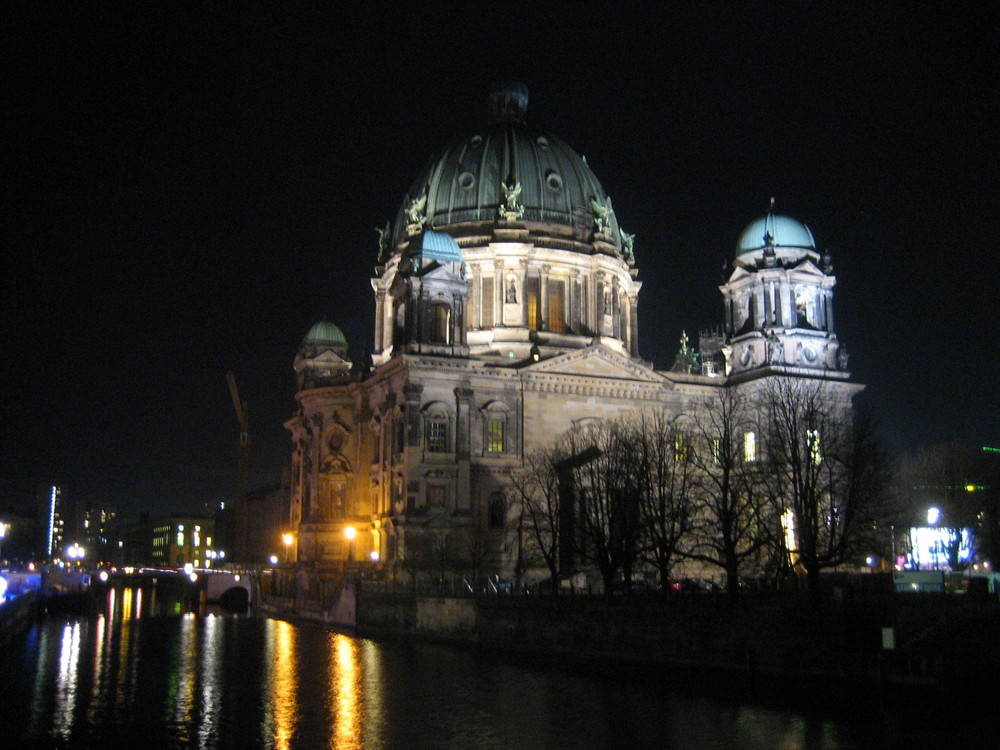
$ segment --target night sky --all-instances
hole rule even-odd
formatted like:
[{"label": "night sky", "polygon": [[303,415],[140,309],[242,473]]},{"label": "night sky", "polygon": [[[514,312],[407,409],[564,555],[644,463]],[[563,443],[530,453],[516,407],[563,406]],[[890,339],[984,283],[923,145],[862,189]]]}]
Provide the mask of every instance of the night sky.
[{"label": "night sky", "polygon": [[282,425],[295,411],[292,361],[310,325],[325,317],[344,329],[356,358],[371,344],[376,228],[394,217],[410,184],[435,151],[485,125],[487,91],[496,80],[519,80],[530,88],[529,122],[556,134],[585,157],[611,197],[621,224],[637,236],[641,353],[661,369],[671,365],[679,336],[721,324],[719,284],[740,232],[775,196],[777,210],[803,220],[835,261],[837,329],[890,447],[898,451],[947,440],[1000,445],[998,310],[1000,14],[996,3],[729,3],[541,4],[468,2],[306,9],[225,3],[135,3],[99,11],[86,4],[6,3],[2,6],[2,240],[3,244],[0,510],[29,507],[39,482],[64,482],[77,498],[131,513],[199,510],[233,492],[238,426],[225,380],[231,369],[249,406],[254,486],[275,479],[289,462],[290,440]]}]

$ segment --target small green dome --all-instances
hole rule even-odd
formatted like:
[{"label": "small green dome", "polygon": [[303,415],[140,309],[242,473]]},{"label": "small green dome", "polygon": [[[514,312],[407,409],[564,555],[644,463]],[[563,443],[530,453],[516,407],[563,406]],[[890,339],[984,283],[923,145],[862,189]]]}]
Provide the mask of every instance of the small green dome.
[{"label": "small green dome", "polygon": [[342,331],[334,323],[323,320],[313,325],[302,341],[303,346],[338,348],[346,348],[347,344],[346,339]]},{"label": "small green dome", "polygon": [[766,247],[781,248],[793,248],[816,251],[816,243],[811,230],[804,224],[791,217],[769,213],[751,222],[743,231],[737,244],[736,256],[757,251]]}]

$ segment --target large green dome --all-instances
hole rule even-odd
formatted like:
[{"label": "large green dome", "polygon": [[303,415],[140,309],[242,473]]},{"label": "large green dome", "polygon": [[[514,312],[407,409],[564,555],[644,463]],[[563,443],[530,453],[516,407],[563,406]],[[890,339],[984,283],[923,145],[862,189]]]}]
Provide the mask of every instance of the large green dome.
[{"label": "large green dome", "polygon": [[517,220],[527,226],[547,224],[566,229],[559,233],[585,242],[594,226],[595,214],[606,213],[606,233],[620,246],[620,231],[607,195],[586,161],[560,138],[526,125],[527,89],[519,84],[496,89],[491,96],[491,116],[487,127],[455,141],[435,158],[413,184],[398,215],[393,236],[394,244],[406,238],[408,225],[412,224],[411,207],[418,205],[428,226],[437,229],[447,227],[450,235],[457,237],[481,234],[485,225],[497,222],[509,198],[505,188],[521,187],[515,201],[522,210]]}]

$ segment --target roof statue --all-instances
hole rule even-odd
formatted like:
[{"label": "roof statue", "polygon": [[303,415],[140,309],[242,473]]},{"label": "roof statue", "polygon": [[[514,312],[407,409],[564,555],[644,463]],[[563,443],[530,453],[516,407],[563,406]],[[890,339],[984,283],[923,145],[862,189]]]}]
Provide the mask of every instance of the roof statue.
[{"label": "roof statue", "polygon": [[630,263],[634,263],[634,246],[635,234],[630,234],[620,228],[621,240],[621,248],[624,259]]},{"label": "roof statue", "polygon": [[426,222],[427,193],[426,188],[421,193],[419,197],[411,200],[407,209],[407,214],[410,225],[423,226]]},{"label": "roof statue", "polygon": [[504,204],[500,206],[499,213],[501,218],[511,218],[511,214],[516,218],[521,218],[524,213],[524,206],[518,202],[522,189],[520,181],[516,181],[511,185],[507,185],[505,181],[501,181],[501,186],[504,196]]},{"label": "roof statue", "polygon": [[390,254],[392,241],[392,231],[390,222],[387,221],[383,229],[376,226],[375,230],[378,234],[378,249],[379,247],[378,259],[380,263],[386,260]]},{"label": "roof statue", "polygon": [[594,213],[594,219],[595,231],[602,233],[606,231],[610,226],[610,218],[613,212],[610,196],[607,196],[605,204],[598,202],[596,198],[591,197],[591,206]]},{"label": "roof statue", "polygon": [[689,337],[687,336],[686,331],[682,331],[680,342],[681,346],[677,353],[673,367],[671,368],[673,372],[693,373],[698,374],[698,362],[699,354],[694,348],[688,346]]}]

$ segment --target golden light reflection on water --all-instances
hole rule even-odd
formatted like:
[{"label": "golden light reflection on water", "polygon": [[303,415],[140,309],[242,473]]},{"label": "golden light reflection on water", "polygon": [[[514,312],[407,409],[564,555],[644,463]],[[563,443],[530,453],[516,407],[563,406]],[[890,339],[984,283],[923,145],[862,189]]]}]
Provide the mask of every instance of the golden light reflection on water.
[{"label": "golden light reflection on water", "polygon": [[358,646],[356,641],[342,634],[333,634],[330,639],[331,655],[330,661],[331,703],[330,709],[332,721],[332,748],[362,748],[362,712],[360,702],[360,675]]},{"label": "golden light reflection on water", "polygon": [[268,717],[275,748],[285,750],[289,747],[297,726],[298,716],[296,660],[296,631],[293,625],[285,621],[269,620],[268,630],[269,692],[269,708]]}]

